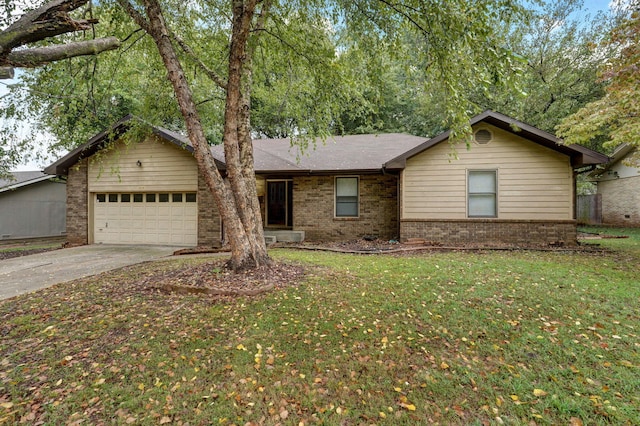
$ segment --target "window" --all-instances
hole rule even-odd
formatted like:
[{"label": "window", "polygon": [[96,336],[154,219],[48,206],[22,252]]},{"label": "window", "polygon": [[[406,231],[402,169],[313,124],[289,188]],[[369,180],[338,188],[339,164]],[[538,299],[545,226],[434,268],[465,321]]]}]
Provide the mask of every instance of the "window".
[{"label": "window", "polygon": [[118,194],[109,194],[108,197],[108,199],[110,203],[114,203],[118,202]]},{"label": "window", "polygon": [[175,203],[181,203],[182,201],[182,193],[173,193],[172,196],[172,201]]},{"label": "window", "polygon": [[133,194],[134,199],[134,203],[141,203],[143,200],[143,194]]},{"label": "window", "polygon": [[167,193],[159,193],[158,196],[159,202],[163,203],[168,202],[169,202],[169,194]]},{"label": "window", "polygon": [[106,194],[97,194],[96,196],[96,200],[98,203],[102,203],[106,202]]},{"label": "window", "polygon": [[336,177],[335,194],[336,194],[335,207],[335,217],[358,217],[358,186],[359,182],[357,177]]},{"label": "window", "polygon": [[186,193],[185,196],[185,201],[188,203],[195,203],[196,201],[196,193]]},{"label": "window", "polygon": [[121,194],[121,202],[125,203],[129,203],[130,202],[130,198],[131,194]]},{"label": "window", "polygon": [[148,203],[152,203],[156,201],[156,194],[154,193],[149,193],[145,195],[146,202]]},{"label": "window", "polygon": [[468,171],[468,217],[497,217],[497,172],[494,170]]}]

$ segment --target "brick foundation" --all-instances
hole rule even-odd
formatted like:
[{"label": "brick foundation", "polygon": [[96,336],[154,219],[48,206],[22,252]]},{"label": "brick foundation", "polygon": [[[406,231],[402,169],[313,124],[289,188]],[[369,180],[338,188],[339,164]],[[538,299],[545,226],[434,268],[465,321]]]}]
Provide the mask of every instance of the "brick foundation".
[{"label": "brick foundation", "polygon": [[602,222],[609,225],[628,226],[640,227],[640,177],[628,177],[615,180],[598,182],[598,193],[602,193]]},{"label": "brick foundation", "polygon": [[76,165],[69,169],[68,177],[66,187],[67,206],[66,217],[66,230],[68,243],[72,245],[83,245],[88,244],[88,197],[87,158],[79,161]]},{"label": "brick foundation", "polygon": [[305,231],[305,240],[325,240],[330,241],[355,239],[365,236],[374,236],[384,239],[398,238],[397,176],[391,175],[360,175],[359,218],[335,218],[334,207],[335,176],[297,176],[293,178],[293,230]]},{"label": "brick foundation", "polygon": [[543,246],[554,245],[575,246],[577,242],[576,221],[523,221],[490,219],[492,220],[402,220],[400,224],[401,241],[405,241],[411,238],[420,238],[433,243],[455,246],[456,245],[470,244],[486,246],[510,245],[521,246]]},{"label": "brick foundation", "polygon": [[219,247],[221,244],[221,223],[219,213],[214,201],[213,196],[209,190],[203,178],[198,173],[198,190],[197,194],[198,202],[198,246],[208,246]]}]

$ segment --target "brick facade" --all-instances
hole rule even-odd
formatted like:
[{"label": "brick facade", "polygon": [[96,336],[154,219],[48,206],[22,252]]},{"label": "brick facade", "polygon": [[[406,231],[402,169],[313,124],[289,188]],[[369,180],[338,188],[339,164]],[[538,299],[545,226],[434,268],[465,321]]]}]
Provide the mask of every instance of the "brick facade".
[{"label": "brick facade", "polygon": [[213,196],[209,190],[203,178],[198,173],[198,190],[197,194],[198,204],[198,246],[210,246],[217,247],[221,246],[221,222],[218,210],[215,204]]},{"label": "brick facade", "polygon": [[554,245],[575,246],[577,242],[576,221],[547,221],[525,220],[481,220],[402,220],[400,224],[402,242],[412,238],[420,238],[433,243],[454,246],[466,244],[485,246],[513,245],[518,246],[543,246]]},{"label": "brick facade", "polygon": [[325,240],[330,241],[355,239],[365,236],[374,236],[384,239],[398,238],[398,178],[394,175],[359,175],[359,218],[336,218],[334,210],[335,206],[335,176],[297,176],[293,178],[293,229],[305,231],[305,240]]},{"label": "brick facade", "polygon": [[598,182],[598,193],[602,194],[602,221],[604,224],[628,226],[640,226],[640,176]]},{"label": "brick facade", "polygon": [[74,166],[69,169],[66,187],[67,198],[66,225],[67,240],[70,245],[81,245],[88,244],[88,181],[87,177],[88,165],[87,159],[82,159]]}]

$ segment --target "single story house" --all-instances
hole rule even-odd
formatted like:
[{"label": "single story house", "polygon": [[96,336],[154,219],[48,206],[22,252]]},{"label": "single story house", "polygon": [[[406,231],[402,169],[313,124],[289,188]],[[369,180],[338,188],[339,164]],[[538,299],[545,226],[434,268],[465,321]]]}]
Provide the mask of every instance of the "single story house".
[{"label": "single story house", "polygon": [[[603,224],[622,226],[640,226],[640,165],[637,161],[638,153],[636,148],[628,144],[621,144],[614,152],[609,162],[591,172],[588,176],[597,186],[597,193],[600,197],[601,215]],[[636,158],[635,166],[632,158],[635,154]]]},{"label": "single story house", "polygon": [[0,240],[4,240],[60,236],[65,234],[66,206],[66,189],[63,181],[53,179],[50,175],[37,171],[14,172],[6,179],[0,179]]},{"label": "single story house", "polygon": [[[371,236],[387,239],[422,238],[430,242],[445,244],[512,244],[517,245],[576,244],[574,169],[607,161],[606,156],[582,147],[564,145],[552,135],[493,111],[487,111],[471,119],[474,141],[468,150],[464,143],[451,146],[448,131],[431,139],[403,134],[357,135],[331,138],[317,143],[303,152],[288,139],[254,140],[255,170],[266,235],[272,232],[280,238],[292,232],[309,240],[345,240]],[[223,239],[223,228],[212,198],[198,172],[189,141],[185,136],[154,126],[152,135],[136,143],[125,144],[120,138],[127,130],[131,117],[127,117],[45,169],[47,173],[67,177],[67,235],[71,244],[116,243],[166,244],[190,246],[220,244]],[[220,168],[225,170],[222,146],[213,146],[212,151]]]}]

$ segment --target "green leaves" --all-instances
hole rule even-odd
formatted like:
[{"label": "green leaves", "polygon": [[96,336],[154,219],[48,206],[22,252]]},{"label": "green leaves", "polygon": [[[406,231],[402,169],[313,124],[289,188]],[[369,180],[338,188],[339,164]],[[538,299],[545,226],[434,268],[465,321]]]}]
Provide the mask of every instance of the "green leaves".
[{"label": "green leaves", "polygon": [[591,102],[572,115],[566,118],[557,128],[558,134],[565,138],[566,143],[588,144],[598,137],[606,137],[604,147],[611,150],[623,143],[637,146],[640,139],[640,105],[638,94],[639,80],[637,68],[640,61],[640,16],[636,10],[629,10],[627,16],[611,32],[609,38],[602,42],[598,49],[607,51],[612,49],[614,56],[601,67],[600,78],[605,84],[605,94],[601,99]]}]

